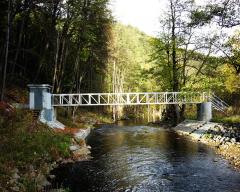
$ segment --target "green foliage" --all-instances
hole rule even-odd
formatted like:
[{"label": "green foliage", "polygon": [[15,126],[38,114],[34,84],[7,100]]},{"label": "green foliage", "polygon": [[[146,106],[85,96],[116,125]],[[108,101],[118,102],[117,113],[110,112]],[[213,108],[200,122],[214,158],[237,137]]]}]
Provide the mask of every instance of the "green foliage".
[{"label": "green foliage", "polygon": [[210,22],[212,18],[212,16],[204,11],[205,10],[194,10],[191,15],[191,24],[189,25],[198,25],[202,26],[205,25],[205,24]]},{"label": "green foliage", "polygon": [[212,139],[214,137],[213,134],[207,134],[209,133],[205,134],[204,135],[203,137],[207,139]]},{"label": "green foliage", "polygon": [[167,54],[168,49],[167,47],[161,39],[157,38],[152,38],[150,42],[152,47],[153,51],[151,54],[151,59],[153,64],[150,67],[146,73],[148,73],[148,77],[154,79],[158,85],[160,90],[171,91],[172,85],[172,70],[171,72],[172,66],[168,63],[167,56],[166,52]]},{"label": "green foliage", "polygon": [[236,31],[233,36],[231,36],[228,40],[223,46],[224,60],[225,58],[226,63],[231,64],[234,69],[236,74],[240,74],[240,31]]},{"label": "green foliage", "polygon": [[[108,56],[108,41],[109,31],[111,27],[112,19],[108,6],[109,0],[78,0],[66,1],[61,0],[48,2],[44,1],[40,3],[37,1],[12,1],[11,10],[11,23],[9,55],[7,78],[10,85],[16,78],[24,82],[23,85],[27,83],[48,83],[53,85],[54,91],[79,92],[80,87],[82,92],[87,91],[93,92],[100,91],[102,87],[94,83],[104,78],[104,72]],[[0,32],[0,49],[4,50],[5,40],[7,4],[7,0],[1,1],[1,19],[0,26],[2,26]],[[3,63],[4,58],[3,50],[0,57],[0,62]]]},{"label": "green foliage", "polygon": [[230,0],[232,1],[224,0],[217,0],[213,1],[207,1],[205,6],[195,9],[197,10],[192,11],[191,20],[192,18],[192,24],[195,25],[203,25],[211,23],[209,22],[214,22],[221,26],[222,27],[232,27],[240,25],[239,14],[239,5],[239,0]]},{"label": "green foliage", "polygon": [[[69,147],[71,143],[71,137],[67,135],[56,133],[44,125],[40,124],[37,124],[33,121],[31,113],[23,110],[18,110],[15,117],[12,119],[4,119],[0,127],[0,144],[1,148],[0,155],[0,178],[4,180],[5,176],[11,174],[10,169],[17,168],[23,172],[27,171],[25,176],[21,178],[21,182],[28,191],[34,191],[35,183],[34,178],[28,177],[29,172],[27,167],[31,165],[38,171],[42,169],[43,173],[45,169],[44,167],[46,163],[50,163],[56,160],[61,157],[70,157]],[[0,184],[6,185],[0,181]]]},{"label": "green foliage", "polygon": [[17,166],[22,166],[26,163],[30,163],[55,160],[61,156],[68,157],[70,154],[68,148],[71,141],[70,136],[62,135],[64,134],[55,133],[44,125],[33,124],[31,114],[27,114],[23,111],[19,111],[16,117],[12,123],[11,121],[10,127],[5,126],[7,125],[2,126],[0,134],[2,138],[1,143],[3,150],[1,150],[0,162],[4,164],[4,161],[14,161]]},{"label": "green foliage", "polygon": [[221,116],[218,116],[214,117],[212,121],[222,123],[240,123],[240,115],[235,115],[231,116],[223,116],[225,117]]},{"label": "green foliage", "polygon": [[91,125],[92,127],[92,124],[104,123],[104,124],[108,123],[112,123],[112,120],[109,114],[102,112],[102,110],[99,111],[101,112],[93,111],[95,112],[91,112],[87,110],[82,109],[78,109],[75,115],[75,118],[73,119],[72,115],[67,112],[66,108],[58,108],[58,112],[57,117],[58,115],[58,120],[68,127],[75,128],[83,128],[81,129],[87,128]]},{"label": "green foliage", "polygon": [[131,26],[127,26],[117,23],[113,25],[112,31],[110,48],[111,52],[110,57],[108,64],[108,70],[106,82],[107,85],[106,90],[112,92],[112,84],[113,78],[112,76],[113,66],[115,62],[116,67],[120,74],[117,78],[122,79],[121,86],[123,86],[123,90],[128,91],[140,91],[138,92],[145,91],[149,91],[156,90],[156,86],[154,83],[154,81],[144,74],[144,70],[150,67],[151,65],[150,59],[150,55],[152,51],[152,47],[150,46],[150,42],[151,38],[142,32],[135,28]]}]

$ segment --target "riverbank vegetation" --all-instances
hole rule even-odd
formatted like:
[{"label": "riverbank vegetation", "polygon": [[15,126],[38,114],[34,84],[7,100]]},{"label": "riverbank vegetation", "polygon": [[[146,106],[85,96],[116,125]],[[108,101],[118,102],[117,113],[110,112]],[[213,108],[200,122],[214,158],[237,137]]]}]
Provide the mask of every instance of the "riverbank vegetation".
[{"label": "riverbank vegetation", "polygon": [[40,190],[44,187],[50,185],[46,178],[50,171],[54,166],[52,163],[57,161],[60,158],[66,158],[70,157],[69,147],[71,143],[71,139],[70,135],[58,133],[44,125],[37,122],[32,116],[31,112],[24,110],[11,111],[11,115],[4,115],[1,108],[0,125],[0,148],[1,146],[0,155],[0,191],[36,191]]},{"label": "riverbank vegetation", "polygon": [[[49,175],[51,170],[55,168],[58,164],[66,162],[71,162],[80,158],[70,150],[72,145],[87,147],[85,141],[81,139],[77,140],[73,138],[73,134],[77,132],[81,129],[93,128],[96,124],[109,123],[113,122],[112,121],[110,116],[105,114],[83,110],[79,111],[76,115],[76,121],[71,120],[71,115],[68,115],[66,110],[58,109],[58,119],[66,125],[66,130],[54,130],[43,124],[38,121],[33,112],[25,109],[16,109],[11,105],[0,101],[0,184],[0,191],[14,191],[29,192],[42,191],[45,189],[51,189],[51,183],[49,182],[53,176]],[[16,91],[19,93],[18,98],[21,98],[22,101],[26,100],[25,95],[26,91],[15,88],[15,91],[13,89],[5,94],[9,96]],[[11,97],[8,97],[8,102],[13,101]]]}]

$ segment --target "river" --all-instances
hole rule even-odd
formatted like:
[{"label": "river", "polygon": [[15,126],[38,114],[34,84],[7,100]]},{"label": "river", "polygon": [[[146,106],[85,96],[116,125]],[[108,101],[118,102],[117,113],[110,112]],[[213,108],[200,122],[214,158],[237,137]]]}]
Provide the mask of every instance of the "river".
[{"label": "river", "polygon": [[113,192],[117,191],[134,192],[156,192],[160,191],[167,192],[216,192],[240,192],[240,172],[232,168],[227,161],[215,154],[213,150],[203,144],[192,142],[189,138],[179,135],[171,130],[158,127],[141,125],[134,123],[120,123],[117,125],[104,125],[94,130],[88,139],[88,143],[92,148],[91,150],[93,159],[91,160],[62,166],[55,170],[57,185],[67,187],[74,192],[94,191],[99,192]]}]

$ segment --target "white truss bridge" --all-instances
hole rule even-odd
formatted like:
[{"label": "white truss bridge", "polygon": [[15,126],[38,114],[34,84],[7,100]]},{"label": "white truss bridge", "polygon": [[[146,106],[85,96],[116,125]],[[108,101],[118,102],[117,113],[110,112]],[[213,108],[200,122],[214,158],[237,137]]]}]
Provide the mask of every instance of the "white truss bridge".
[{"label": "white truss bridge", "polygon": [[144,92],[142,93],[93,93],[71,94],[52,94],[52,106],[56,107],[59,106],[65,107],[68,106],[106,106],[129,105],[153,105],[182,104],[196,104],[206,102],[212,102],[214,108],[220,110],[224,110],[229,106],[214,94],[210,94],[206,92]]}]

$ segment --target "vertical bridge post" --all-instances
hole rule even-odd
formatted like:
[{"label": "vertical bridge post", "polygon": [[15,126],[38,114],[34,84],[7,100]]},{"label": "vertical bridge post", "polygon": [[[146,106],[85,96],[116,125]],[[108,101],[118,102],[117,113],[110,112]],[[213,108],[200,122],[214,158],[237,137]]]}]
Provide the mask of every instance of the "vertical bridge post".
[{"label": "vertical bridge post", "polygon": [[200,121],[207,121],[207,122],[211,120],[212,118],[212,102],[205,102],[197,104],[197,119]]},{"label": "vertical bridge post", "polygon": [[52,106],[52,101],[51,86],[47,84],[39,84],[41,85],[34,84],[30,84],[28,85],[30,93],[29,96],[29,108],[32,110],[39,110],[40,112],[40,119],[42,122],[46,122],[55,121],[56,119],[54,108]]}]

